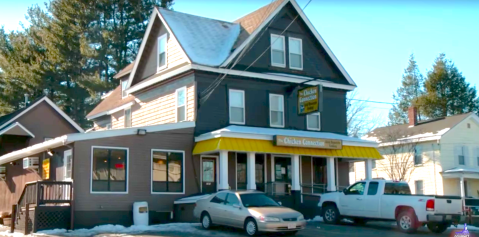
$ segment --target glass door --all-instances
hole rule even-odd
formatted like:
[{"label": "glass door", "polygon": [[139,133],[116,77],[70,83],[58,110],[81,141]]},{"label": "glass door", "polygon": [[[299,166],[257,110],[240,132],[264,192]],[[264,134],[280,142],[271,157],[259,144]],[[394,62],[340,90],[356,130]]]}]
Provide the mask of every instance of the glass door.
[{"label": "glass door", "polygon": [[202,193],[208,194],[210,193],[214,193],[217,191],[216,180],[216,158],[211,158],[203,157],[202,160]]},{"label": "glass door", "polygon": [[280,194],[286,194],[290,192],[291,180],[291,158],[289,157],[275,157],[274,161],[275,173],[275,193]]}]

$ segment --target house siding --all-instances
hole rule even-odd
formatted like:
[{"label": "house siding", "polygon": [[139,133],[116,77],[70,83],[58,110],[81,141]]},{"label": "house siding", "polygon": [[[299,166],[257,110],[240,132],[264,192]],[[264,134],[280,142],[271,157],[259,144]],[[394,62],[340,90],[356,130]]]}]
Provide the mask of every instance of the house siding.
[{"label": "house siding", "polygon": [[[145,201],[149,203],[150,215],[159,215],[173,211],[173,201],[184,196],[194,194],[199,192],[199,183],[195,182],[194,168],[192,156],[192,152],[194,144],[193,135],[193,128],[154,133],[150,133],[145,136],[123,136],[74,142],[74,172],[75,228],[91,227],[101,224],[115,224],[132,225],[131,212],[133,203],[139,201]],[[91,150],[92,146],[101,146],[122,147],[129,148],[128,164],[127,168],[128,172],[128,194],[90,194],[91,166]],[[185,194],[151,194],[151,149],[181,150],[185,152],[184,166]],[[127,217],[118,219],[118,214],[127,215]]]},{"label": "house siding", "polygon": [[[228,93],[229,89],[245,90],[245,126],[260,127],[270,127],[269,110],[269,93],[284,95],[285,109],[284,108],[285,117],[285,129],[306,130],[306,116],[300,116],[297,112],[297,88],[289,97],[286,93],[286,89],[290,86],[296,84],[239,77],[227,76],[223,81],[213,92],[209,98],[205,103],[199,105],[196,130],[195,135],[201,134],[225,127],[230,125],[229,120]],[[327,88],[323,88],[323,109],[321,115],[321,131],[342,134],[346,135],[346,91]],[[203,92],[217,78],[217,74],[202,72],[195,72],[195,79],[197,83],[198,93]]]},{"label": "house siding", "polygon": [[[291,25],[290,24],[297,15],[297,13],[289,2],[278,14],[270,25],[262,30],[258,35],[259,39],[253,39],[254,45],[243,57],[233,69],[242,70],[249,67],[248,71],[263,72],[269,72],[286,73],[317,78],[319,78],[341,84],[349,84],[322,46],[309,29],[303,20],[298,17]],[[280,34],[284,31],[285,41],[286,68],[271,66],[271,61],[270,38],[271,34]],[[288,37],[300,38],[302,40],[303,54],[303,70],[295,70],[289,68],[289,58]],[[285,31],[283,30],[290,25],[288,29]],[[265,49],[269,50],[263,54]]]}]

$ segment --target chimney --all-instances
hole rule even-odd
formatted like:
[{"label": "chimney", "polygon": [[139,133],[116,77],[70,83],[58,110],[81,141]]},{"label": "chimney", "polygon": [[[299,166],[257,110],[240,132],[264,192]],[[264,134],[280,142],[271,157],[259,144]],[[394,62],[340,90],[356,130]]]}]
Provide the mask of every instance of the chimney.
[{"label": "chimney", "polygon": [[418,125],[417,124],[417,107],[411,106],[410,108],[409,106],[408,113],[409,125],[412,126]]}]

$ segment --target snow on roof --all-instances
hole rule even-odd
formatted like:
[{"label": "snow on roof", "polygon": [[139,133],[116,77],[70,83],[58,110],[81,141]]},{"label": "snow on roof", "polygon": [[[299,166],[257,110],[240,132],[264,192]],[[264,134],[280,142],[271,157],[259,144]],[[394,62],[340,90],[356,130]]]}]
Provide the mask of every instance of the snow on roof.
[{"label": "snow on roof", "polygon": [[375,142],[347,136],[339,134],[324,132],[315,132],[295,130],[254,127],[232,125],[209,133],[203,134],[197,137],[196,136],[196,141],[205,140],[217,137],[225,136],[232,137],[241,137],[241,134],[248,136],[251,136],[251,139],[272,140],[274,135],[292,136],[301,137],[342,140],[345,145],[353,145],[368,146],[377,147],[378,144]]},{"label": "snow on roof", "polygon": [[179,42],[192,62],[199,64],[210,66],[218,66],[222,64],[230,54],[233,46],[240,32],[240,25],[235,23],[226,22],[222,21],[168,10],[160,8],[159,11],[173,32]]},{"label": "snow on roof", "polygon": [[174,200],[174,204],[181,204],[196,203],[198,200],[207,198],[211,196],[211,194],[203,194],[205,195],[200,195],[187,197],[179,199],[175,201]]},{"label": "snow on roof", "polygon": [[475,168],[459,167],[454,167],[456,168],[449,169],[445,171],[442,172],[444,173],[479,173],[479,169]]}]

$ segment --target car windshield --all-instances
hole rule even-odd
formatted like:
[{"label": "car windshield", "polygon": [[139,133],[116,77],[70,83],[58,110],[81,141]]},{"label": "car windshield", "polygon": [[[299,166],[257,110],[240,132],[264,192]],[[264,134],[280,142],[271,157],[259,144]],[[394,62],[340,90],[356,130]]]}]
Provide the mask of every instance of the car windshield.
[{"label": "car windshield", "polygon": [[245,207],[275,207],[280,206],[277,202],[263,194],[259,193],[254,193],[250,194],[240,194],[240,197],[242,202]]}]

